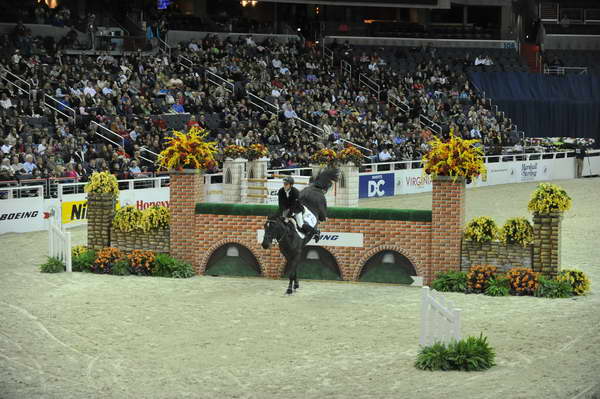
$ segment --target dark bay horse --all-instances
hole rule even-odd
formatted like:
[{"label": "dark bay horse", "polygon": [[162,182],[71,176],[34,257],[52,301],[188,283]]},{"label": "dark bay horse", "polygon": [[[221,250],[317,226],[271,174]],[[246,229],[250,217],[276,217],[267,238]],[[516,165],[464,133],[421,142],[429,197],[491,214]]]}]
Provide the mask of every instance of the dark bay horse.
[{"label": "dark bay horse", "polygon": [[311,239],[308,235],[303,239],[299,236],[292,225],[284,221],[283,217],[279,216],[270,216],[264,226],[265,233],[262,244],[263,249],[269,249],[274,239],[278,242],[280,252],[283,254],[288,264],[288,273],[289,283],[286,294],[292,294],[294,290],[298,289],[299,285],[297,277],[297,271],[301,256],[302,250]]}]

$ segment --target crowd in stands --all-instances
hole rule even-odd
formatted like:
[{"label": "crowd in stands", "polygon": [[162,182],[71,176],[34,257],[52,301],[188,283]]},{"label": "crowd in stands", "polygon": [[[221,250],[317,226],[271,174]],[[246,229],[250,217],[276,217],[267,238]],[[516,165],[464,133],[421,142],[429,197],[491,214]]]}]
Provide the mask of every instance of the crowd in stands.
[{"label": "crowd in stands", "polygon": [[[222,40],[212,36],[180,45],[169,59],[166,54],[137,52],[124,55],[66,55],[56,46],[34,38],[18,25],[11,37],[0,37],[2,64],[13,74],[7,77],[19,86],[13,76],[18,76],[31,86],[31,93],[21,91],[4,79],[0,79],[0,180],[67,177],[84,180],[95,171],[109,171],[121,178],[140,176],[156,170],[153,161],[170,132],[162,114],[189,112],[192,116],[182,129],[197,125],[207,128],[218,145],[264,143],[271,149],[271,168],[308,167],[311,154],[323,147],[339,149],[352,142],[363,149],[368,162],[421,159],[433,134],[446,136],[451,132],[462,137],[481,139],[488,152],[497,152],[508,140],[513,125],[502,114],[492,112],[488,103],[473,90],[463,69],[488,56],[478,55],[449,59],[436,56],[436,48],[356,50],[347,44],[331,46],[335,54],[333,60],[323,56],[318,47],[306,47],[296,41],[281,43],[271,40],[258,43],[251,37]],[[358,72],[380,83],[380,95],[358,83]],[[231,86],[217,86],[210,82],[210,76],[219,76],[232,82]],[[343,59],[353,66],[352,72],[341,70],[339,62]],[[403,60],[414,62],[407,71],[395,67]],[[259,97],[271,105],[259,101],[260,108],[249,103]],[[191,68],[179,58],[180,55],[192,61]],[[44,100],[59,111],[43,106]],[[421,123],[425,116],[431,123]]]}]

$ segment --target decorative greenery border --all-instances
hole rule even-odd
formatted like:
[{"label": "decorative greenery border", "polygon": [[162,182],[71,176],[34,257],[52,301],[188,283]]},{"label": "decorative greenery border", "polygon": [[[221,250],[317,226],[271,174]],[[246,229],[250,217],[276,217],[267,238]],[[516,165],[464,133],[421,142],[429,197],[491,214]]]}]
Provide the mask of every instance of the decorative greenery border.
[{"label": "decorative greenery border", "polygon": [[[328,218],[339,219],[360,219],[383,220],[413,221],[418,222],[431,222],[433,213],[429,210],[407,210],[368,208],[329,207],[328,210]],[[196,203],[195,214],[237,215],[252,216],[269,216],[277,213],[278,207],[274,205],[257,205],[239,204],[217,203]]]}]

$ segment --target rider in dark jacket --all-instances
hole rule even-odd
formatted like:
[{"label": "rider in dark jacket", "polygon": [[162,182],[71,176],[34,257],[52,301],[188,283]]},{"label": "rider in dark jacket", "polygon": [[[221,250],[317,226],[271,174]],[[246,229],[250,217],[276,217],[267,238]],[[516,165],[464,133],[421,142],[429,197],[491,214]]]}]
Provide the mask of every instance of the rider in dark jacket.
[{"label": "rider in dark jacket", "polygon": [[285,217],[291,217],[297,213],[302,212],[302,208],[299,202],[299,190],[293,186],[295,180],[290,176],[286,176],[283,180],[284,185],[278,192],[279,214]]}]

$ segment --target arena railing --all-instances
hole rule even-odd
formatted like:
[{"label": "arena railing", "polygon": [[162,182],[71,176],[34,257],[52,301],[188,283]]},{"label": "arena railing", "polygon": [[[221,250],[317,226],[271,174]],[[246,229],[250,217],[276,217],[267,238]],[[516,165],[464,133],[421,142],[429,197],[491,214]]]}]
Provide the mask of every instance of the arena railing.
[{"label": "arena railing", "polygon": [[94,121],[91,121],[91,124],[102,129],[112,137],[108,137],[101,133],[96,129],[94,133],[109,142],[119,147],[124,148],[124,138],[120,135],[108,128]]},{"label": "arena railing", "polygon": [[[43,101],[43,105],[49,108],[62,115],[68,119],[75,123],[76,119],[76,111],[72,108],[67,105],[62,103],[58,100],[52,97],[47,94],[44,94]],[[66,112],[60,109],[62,107]],[[49,99],[52,103],[48,103]]]},{"label": "arena railing", "polygon": [[365,86],[370,90],[374,92],[377,96],[377,99],[379,102],[380,98],[380,85],[372,79],[367,76],[366,74],[360,73],[359,76],[359,84],[361,84]]},{"label": "arena railing", "polygon": [[408,104],[408,103],[404,102],[398,97],[392,94],[388,94],[388,105],[391,104],[395,106],[405,113],[405,114],[410,112],[411,108]]},{"label": "arena railing", "polygon": [[168,55],[169,61],[171,58],[171,46],[165,41],[160,38],[156,38],[158,39],[159,46],[159,50],[163,52]]},{"label": "arena railing", "polygon": [[279,105],[277,104],[273,104],[267,101],[248,91],[246,93],[250,99],[250,103],[251,103],[266,112],[268,112],[272,114],[277,115],[279,111]]},{"label": "arena railing", "polygon": [[544,74],[557,75],[564,75],[571,72],[576,74],[583,75],[588,73],[588,67],[570,67],[552,66],[544,65]]},{"label": "arena railing", "polygon": [[4,200],[24,198],[37,198],[39,197],[44,198],[44,186],[38,185],[39,186],[21,187],[0,187],[0,200]]},{"label": "arena railing", "polygon": [[191,71],[193,70],[193,68],[194,62],[188,58],[182,55],[179,55],[178,58],[180,64]]},{"label": "arena railing", "polygon": [[435,130],[438,135],[442,134],[442,129],[440,125],[434,122],[426,116],[420,113],[419,118],[419,122],[424,125],[433,130]]},{"label": "arena railing", "polygon": [[334,52],[330,49],[326,47],[325,46],[325,41],[323,41],[323,54],[326,60],[331,63],[332,66],[334,63]]},{"label": "arena railing", "polygon": [[352,77],[352,65],[346,61],[342,59],[340,62],[340,70],[343,76],[345,74],[351,75],[349,76]]},{"label": "arena railing", "polygon": [[206,80],[211,83],[221,86],[225,89],[230,91],[233,92],[234,86],[234,84],[230,82],[218,75],[208,70],[205,70],[205,72]]},{"label": "arena railing", "polygon": [[19,84],[22,84],[26,86],[26,89],[16,84],[16,82],[9,79],[4,75],[0,74],[0,77],[8,83],[12,85],[17,88],[21,92],[25,92],[28,96],[31,101],[31,84],[24,80],[7,69],[2,65],[0,65],[1,69],[0,71],[8,75],[12,78],[19,82]]}]

